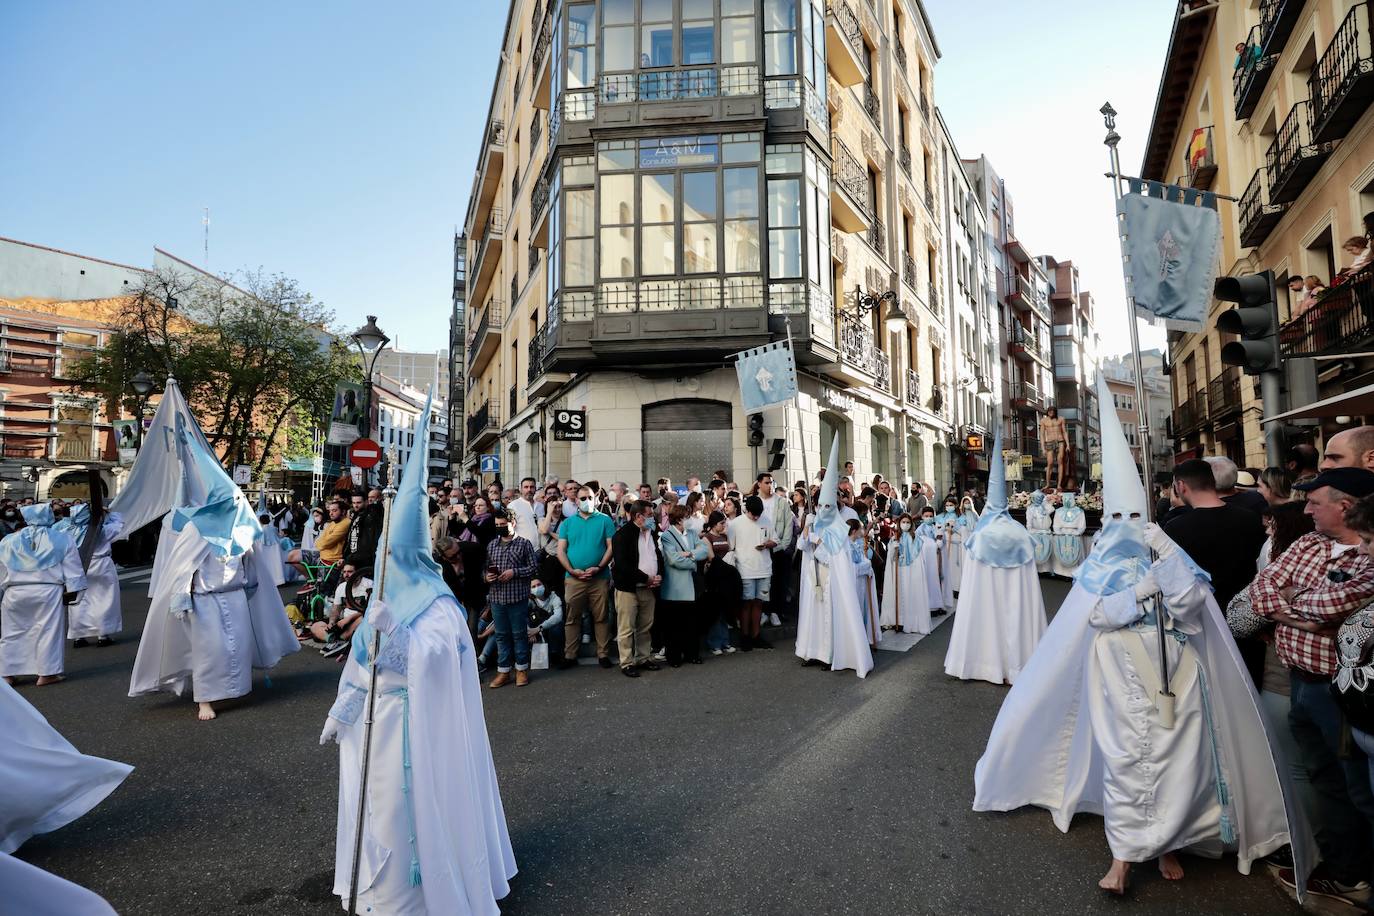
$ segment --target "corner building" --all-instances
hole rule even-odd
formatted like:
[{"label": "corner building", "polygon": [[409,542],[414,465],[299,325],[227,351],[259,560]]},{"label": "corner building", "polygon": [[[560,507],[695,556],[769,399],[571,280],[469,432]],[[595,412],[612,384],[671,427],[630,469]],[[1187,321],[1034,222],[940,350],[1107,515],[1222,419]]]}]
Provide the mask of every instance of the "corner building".
[{"label": "corner building", "polygon": [[[765,441],[787,437],[787,461],[778,479],[803,478],[802,446],[812,476],[836,435],[859,473],[949,485],[949,372],[942,283],[939,171],[932,73],[938,52],[923,8],[912,0],[615,0],[543,3],[513,2],[466,220],[463,470],[476,471],[482,455],[498,455],[503,481],[529,475],[630,482],[725,470],[742,483],[767,461],[767,448],[751,448],[731,355],[793,334],[800,370],[801,411],[774,409],[765,415]],[[584,441],[557,441],[552,428],[557,410],[588,410]],[[886,302],[865,310],[862,300],[889,292],[905,315],[898,328]]]}]

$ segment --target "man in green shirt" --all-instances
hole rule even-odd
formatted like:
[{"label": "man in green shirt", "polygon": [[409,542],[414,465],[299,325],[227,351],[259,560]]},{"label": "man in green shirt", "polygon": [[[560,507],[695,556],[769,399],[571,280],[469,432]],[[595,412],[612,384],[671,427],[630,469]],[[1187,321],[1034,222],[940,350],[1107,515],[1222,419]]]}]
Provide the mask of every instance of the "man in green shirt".
[{"label": "man in green shirt", "polygon": [[565,656],[559,667],[575,666],[580,645],[582,614],[590,609],[594,624],[598,662],[604,668],[613,667],[608,655],[611,634],[607,620],[607,601],[612,538],[615,528],[611,518],[597,511],[591,489],[583,485],[577,492],[577,515],[565,518],[558,528],[558,558],[565,570]]}]

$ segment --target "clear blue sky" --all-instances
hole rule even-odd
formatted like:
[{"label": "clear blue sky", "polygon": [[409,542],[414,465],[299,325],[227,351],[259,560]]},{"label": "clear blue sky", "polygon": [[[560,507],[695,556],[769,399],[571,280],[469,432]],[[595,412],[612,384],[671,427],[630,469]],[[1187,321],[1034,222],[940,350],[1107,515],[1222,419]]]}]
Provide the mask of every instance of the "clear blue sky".
[{"label": "clear blue sky", "polygon": [[[279,3],[15,1],[0,4],[0,118],[6,138],[0,163],[0,234],[144,267],[154,244],[201,264],[203,206],[211,209],[209,268],[219,273],[257,267],[295,277],[353,328],[371,311],[404,349],[435,349],[444,345],[449,307],[452,232],[465,210],[507,9],[500,0],[418,0],[391,7],[355,0]],[[936,98],[965,157],[986,152],[1011,188],[1021,237],[1035,250],[1081,261],[1084,284],[1095,291],[1108,353],[1125,345],[1121,289],[1098,108],[1106,97],[1120,110],[1125,168],[1138,168],[1174,7],[1170,2],[1113,5],[1068,0],[1053,6],[996,0],[971,7],[962,0],[933,0],[927,5],[944,56],[936,71]]]}]

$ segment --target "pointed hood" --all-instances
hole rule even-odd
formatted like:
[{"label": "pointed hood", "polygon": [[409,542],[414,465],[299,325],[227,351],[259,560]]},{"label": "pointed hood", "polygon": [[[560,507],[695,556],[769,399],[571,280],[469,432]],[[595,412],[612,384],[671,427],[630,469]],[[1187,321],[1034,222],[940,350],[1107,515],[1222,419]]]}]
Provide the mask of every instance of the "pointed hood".
[{"label": "pointed hood", "polygon": [[839,480],[842,475],[839,465],[840,437],[837,433],[833,439],[824,477],[818,497],[813,530],[820,535],[831,554],[836,554],[844,548],[847,537],[847,527],[838,511],[837,497]]},{"label": "pointed hood", "polygon": [[1034,545],[1029,531],[1009,514],[1005,475],[1005,467],[1002,452],[1002,428],[999,420],[994,436],[993,451],[989,466],[988,494],[983,513],[967,539],[966,550],[978,562],[990,567],[1011,568],[1022,566],[1034,560]]},{"label": "pointed hood", "polygon": [[[390,506],[388,520],[384,525],[386,548],[384,555],[379,544],[377,566],[373,571],[379,595],[386,604],[388,623],[382,627],[389,634],[395,626],[407,626],[441,596],[454,597],[445,583],[438,563],[433,559],[429,525],[427,484],[429,427],[433,397],[431,388],[414,434],[416,443],[412,448]],[[363,622],[355,632],[352,652],[360,664],[366,664],[372,639],[373,617],[370,609]]]},{"label": "pointed hood", "polygon": [[181,469],[181,500],[173,513],[172,528],[179,533],[190,523],[219,557],[237,557],[247,552],[262,535],[262,529],[246,497],[225,471],[196,428],[194,418],[177,416],[175,420],[176,451]]},{"label": "pointed hood", "polygon": [[1106,406],[1113,403],[1105,375],[1099,374],[1097,384],[1100,409],[1100,423],[1104,493],[1103,517],[1119,512],[1124,516],[1135,513],[1147,520],[1149,516],[1148,501],[1143,483],[1116,411]]},{"label": "pointed hood", "polygon": [[833,507],[837,506],[837,500],[838,484],[841,476],[838,466],[838,461],[840,438],[837,433],[833,439],[824,477],[818,497],[818,506],[828,505]]},{"label": "pointed hood", "polygon": [[27,526],[5,536],[0,542],[0,564],[12,570],[32,571],[49,568],[61,563],[66,552],[74,543],[68,534],[54,528],[55,517],[50,504],[41,503],[22,507],[20,510]]}]

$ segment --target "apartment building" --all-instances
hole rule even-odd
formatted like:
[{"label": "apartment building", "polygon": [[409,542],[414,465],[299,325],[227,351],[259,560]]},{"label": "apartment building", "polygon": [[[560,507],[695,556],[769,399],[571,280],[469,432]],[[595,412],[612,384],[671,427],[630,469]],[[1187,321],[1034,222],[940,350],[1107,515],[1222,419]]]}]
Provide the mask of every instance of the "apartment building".
[{"label": "apartment building", "polygon": [[416,443],[415,429],[425,408],[427,391],[420,387],[378,372],[374,377],[372,397],[377,414],[377,440],[385,453],[396,455],[396,468],[405,467],[415,448],[424,448],[428,454],[428,482],[434,482],[449,476],[448,411],[441,397],[436,397],[433,403],[427,443]]},{"label": "apartment building", "polygon": [[465,416],[467,383],[466,364],[466,273],[467,239],[460,233],[455,233],[452,297],[448,336],[448,370],[447,409],[449,436],[448,460],[451,474],[461,473],[465,448]]},{"label": "apartment building", "polygon": [[[1102,370],[1116,399],[1116,406],[1125,425],[1127,417],[1121,410],[1128,409],[1132,411],[1130,422],[1138,426],[1142,408],[1148,409],[1152,467],[1157,477],[1168,474],[1174,460],[1171,432],[1172,403],[1169,380],[1164,373],[1164,354],[1156,349],[1142,351],[1145,404],[1137,403],[1134,362],[1130,356],[1109,357],[1102,361]],[[1133,450],[1138,464],[1143,460],[1143,452],[1139,442],[1132,441]],[[1128,402],[1129,408],[1122,406]]]},{"label": "apartment building", "polygon": [[[1322,397],[1371,382],[1371,362],[1354,354],[1371,350],[1374,320],[1360,305],[1374,295],[1374,279],[1368,270],[1356,272],[1315,305],[1287,292],[1289,277],[1315,276],[1328,285],[1354,258],[1342,250],[1343,241],[1366,233],[1363,216],[1374,210],[1374,47],[1370,3],[1345,0],[1268,0],[1259,4],[1232,0],[1211,4],[1193,0],[1179,4],[1141,172],[1143,177],[1211,190],[1237,199],[1219,201],[1222,232],[1219,273],[1233,276],[1273,269],[1278,281],[1283,357],[1317,356]],[[1220,363],[1220,348],[1232,338],[1215,331],[1215,318],[1226,306],[1213,302],[1204,332],[1170,335],[1172,397],[1178,457],[1223,453],[1244,466],[1266,465],[1258,381]]]},{"label": "apartment building", "polygon": [[1100,459],[1100,422],[1096,383],[1098,367],[1099,338],[1095,326],[1093,298],[1089,292],[1080,288],[1078,269],[1071,260],[1060,261],[1050,256],[1043,256],[1037,259],[1047,277],[1053,336],[1052,360],[1054,380],[1053,394],[1046,406],[1054,405],[1066,423],[1071,451],[1066,467],[1078,483],[1090,478],[1091,465]]},{"label": "apartment building", "polygon": [[450,384],[450,357],[448,349],[444,348],[428,351],[403,350],[387,347],[379,352],[376,359],[375,371],[424,392],[432,387],[435,401],[447,401]]},{"label": "apartment building", "polygon": [[[949,484],[951,356],[943,288],[942,185],[932,72],[940,54],[920,0],[615,0],[600,3],[517,0],[511,4],[465,225],[467,247],[463,310],[466,417],[462,468],[475,472],[481,455],[496,455],[504,480],[543,474],[635,482],[725,468],[744,481],[766,456],[750,444],[730,354],[792,335],[800,370],[800,410],[769,411],[763,434],[788,441],[786,480],[814,474],[835,436],[861,473]],[[554,435],[559,411],[588,410],[585,432],[574,441]]]}]

